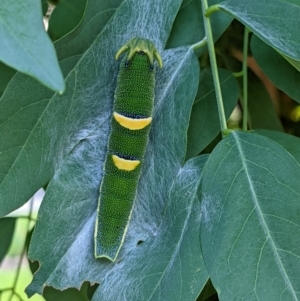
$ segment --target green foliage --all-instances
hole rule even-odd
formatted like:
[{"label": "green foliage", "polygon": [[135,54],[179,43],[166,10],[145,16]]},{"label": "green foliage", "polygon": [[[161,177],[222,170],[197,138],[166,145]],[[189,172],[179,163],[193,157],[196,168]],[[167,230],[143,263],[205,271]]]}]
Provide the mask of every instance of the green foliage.
[{"label": "green foliage", "polygon": [[[198,12],[201,12],[201,0],[183,0],[175,20],[167,43],[166,48],[173,48],[185,45],[191,45],[200,41],[205,37],[205,32],[203,20],[203,14]],[[217,40],[226,29],[233,19],[232,17],[226,14],[214,14],[211,19],[214,35],[214,39]],[[211,0],[210,5],[216,4],[222,2],[219,0]]]},{"label": "green foliage", "polygon": [[[213,80],[211,70],[210,68],[201,69],[200,79],[197,94],[192,109],[188,134],[187,154],[186,155],[187,159],[195,156],[205,149],[208,145],[218,134],[220,130],[217,105],[215,99],[215,93]],[[227,120],[237,103],[239,91],[238,85],[233,73],[224,69],[218,69],[223,95],[226,100],[224,104]]]},{"label": "green foliage", "polygon": [[[3,63],[0,67],[0,239],[0,260],[5,260],[13,234],[16,218],[4,217],[23,205],[40,187],[48,187],[31,237],[31,212],[27,218],[26,233],[33,278],[26,290],[28,297],[38,292],[47,300],[135,301],[140,300],[188,301],[231,300],[300,300],[300,239],[300,198],[299,113],[300,32],[299,25],[300,6],[298,0],[243,0],[207,1],[210,7],[205,17],[206,0],[95,0],[70,2],[66,0],[57,3],[50,20],[49,34],[55,42],[51,43],[42,26],[42,5],[45,13],[48,4],[41,0],[25,6],[19,1],[4,0],[0,4],[1,41],[0,58]],[[95,258],[93,240],[99,191],[110,130],[110,121],[119,65],[115,60],[116,51],[134,36],[152,39],[162,56],[164,68],[157,70],[153,120],[134,207],[126,238],[115,263]],[[244,38],[245,26],[251,31],[248,45]],[[14,286],[6,290],[18,297]],[[257,63],[264,74],[257,72]],[[16,276],[22,267],[19,263]],[[25,245],[20,256],[25,254]]]},{"label": "green foliage", "polygon": [[88,0],[61,0],[57,5],[52,13],[50,17],[49,24],[48,33],[52,40],[53,41],[57,40],[65,35],[71,31],[79,24],[83,17],[87,1]]},{"label": "green foliage", "polygon": [[267,137],[275,141],[285,148],[297,161],[300,165],[300,142],[299,138],[285,133],[280,133],[275,131],[265,130],[261,130],[263,129],[259,130],[254,131],[259,134]]},{"label": "green foliage", "polygon": [[41,2],[35,1],[25,5],[22,0],[17,0],[12,2],[8,0],[4,0],[0,2],[0,39],[2,42],[0,49],[0,60],[9,66],[14,68],[19,71],[29,75],[36,79],[40,82],[54,91],[62,93],[65,88],[63,78],[57,60],[54,48],[44,29],[42,17],[42,13]]},{"label": "green foliage", "polygon": [[[300,102],[300,91],[298,88],[300,80],[300,69],[298,70],[285,59],[275,50],[271,47],[262,42],[257,36],[253,35],[251,42],[251,50],[254,57],[263,71],[268,77],[279,89],[283,91],[293,99],[298,102]],[[280,70],[280,72],[277,71]]]},{"label": "green foliage", "polygon": [[267,44],[284,54],[288,57],[299,61],[300,51],[300,33],[296,25],[296,21],[300,12],[300,4],[297,0],[292,4],[287,1],[281,0],[276,0],[272,1],[266,0],[255,0],[250,2],[246,0],[228,0],[220,3],[220,8],[228,12],[240,21],[246,26],[252,30],[254,34],[260,38]]},{"label": "green foliage", "polygon": [[[201,206],[203,215],[201,222],[201,241],[204,259],[207,269],[221,300],[243,299],[246,294],[249,300],[262,300],[266,298],[266,291],[269,300],[297,300],[299,289],[299,275],[297,258],[300,254],[298,237],[299,227],[299,203],[300,187],[298,181],[300,174],[300,166],[286,150],[271,140],[251,133],[235,132],[226,137],[213,151],[203,171],[202,191],[203,197]],[[286,177],[287,173],[293,177]]]},{"label": "green foliage", "polygon": [[80,290],[74,288],[70,288],[63,291],[61,291],[57,290],[52,287],[46,287],[43,295],[46,300],[49,301],[63,301],[67,300],[78,301],[89,301],[89,299],[87,293],[87,284],[83,284]]},{"label": "green foliage", "polygon": [[249,82],[248,86],[249,90],[249,102],[248,106],[249,112],[249,124],[252,129],[265,129],[277,131],[281,131],[283,130],[281,122],[278,117],[277,113],[271,98],[262,82],[259,79],[253,72],[249,72]]},{"label": "green foliage", "polygon": [[1,263],[8,250],[12,240],[12,236],[14,232],[15,225],[16,219],[14,218],[1,218],[0,221],[0,239],[1,243],[0,248],[0,263]]},{"label": "green foliage", "polygon": [[0,63],[0,97],[1,97],[5,89],[8,84],[8,83],[16,72],[17,71],[1,62]]}]

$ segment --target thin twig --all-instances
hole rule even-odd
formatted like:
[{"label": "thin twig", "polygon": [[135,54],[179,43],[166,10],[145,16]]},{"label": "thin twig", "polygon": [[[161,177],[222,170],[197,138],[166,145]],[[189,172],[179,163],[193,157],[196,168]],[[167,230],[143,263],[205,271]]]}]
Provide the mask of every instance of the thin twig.
[{"label": "thin twig", "polygon": [[[216,60],[216,56],[214,47],[214,43],[211,24],[210,20],[209,15],[206,14],[208,7],[208,5],[207,0],[202,0],[202,8],[204,15],[204,24],[206,35],[209,54],[210,59],[213,78],[215,91],[217,102],[220,125],[223,138],[226,134],[227,130],[227,124],[226,119],[223,102],[221,90],[220,79],[219,81],[218,69]],[[213,11],[216,11],[217,9],[215,6]]]},{"label": "thin twig", "polygon": [[[24,244],[19,260],[16,272],[16,275],[13,284],[12,288],[12,292],[8,300],[8,301],[12,301],[13,296],[17,296],[20,300],[23,300],[20,295],[16,292],[16,287],[20,274],[22,263],[24,256],[26,252],[26,240],[25,238]],[[32,218],[31,219],[33,208],[33,204],[34,202],[33,197],[30,201],[30,205],[29,212],[27,218],[28,221],[27,226],[27,231],[26,238],[30,230],[30,225]]]}]

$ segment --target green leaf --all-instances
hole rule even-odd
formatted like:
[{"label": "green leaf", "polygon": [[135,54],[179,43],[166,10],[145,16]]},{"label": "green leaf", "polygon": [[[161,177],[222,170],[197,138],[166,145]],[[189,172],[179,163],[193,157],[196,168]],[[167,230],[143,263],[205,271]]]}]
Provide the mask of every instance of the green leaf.
[{"label": "green leaf", "polygon": [[211,297],[212,297],[217,295],[217,293],[211,282],[211,280],[209,279],[206,284],[200,295],[197,299],[196,301],[209,301]]},{"label": "green leaf", "polygon": [[[77,55],[79,60],[80,56],[85,53],[94,42],[99,34],[107,34],[107,30],[106,28],[109,21],[123,2],[125,0],[103,0],[99,1],[95,0],[89,0],[85,11],[84,16],[78,27],[67,35],[62,38],[54,43],[57,53],[58,57],[60,61]],[[107,46],[109,49],[110,45]]]},{"label": "green leaf", "polygon": [[[42,86],[37,85],[35,81],[22,74],[17,74],[10,82],[0,101],[0,131],[2,139],[0,141],[0,216],[4,216],[16,209],[28,201],[36,191],[48,182],[53,174],[58,161],[54,154],[56,153],[57,157],[59,151],[57,143],[52,140],[51,136],[55,131],[50,132],[54,126],[48,122],[55,116],[51,116],[51,112],[55,111],[55,107],[50,100],[53,92]],[[76,57],[63,62],[62,66],[66,76],[74,66],[76,62]],[[63,119],[56,125],[60,127],[63,135]],[[57,101],[61,98],[56,94],[53,98]],[[53,156],[49,154],[54,155],[54,162],[49,159]],[[60,149],[62,155],[67,151]],[[57,115],[56,118],[62,118],[63,115]],[[47,144],[47,149],[43,148]]]},{"label": "green leaf", "polygon": [[203,19],[201,9],[201,2],[198,0],[193,0],[191,1],[183,1],[179,11],[174,22],[170,36],[167,44],[167,48],[173,48],[184,45],[190,45],[195,43],[203,39],[204,35]]},{"label": "green leaf", "polygon": [[282,56],[295,68],[300,72],[300,61],[298,60],[293,59],[288,57],[280,52],[279,52],[281,55]]},{"label": "green leaf", "polygon": [[46,301],[64,301],[68,300],[77,301],[89,301],[88,297],[84,291],[71,288],[68,289],[63,291],[57,290],[51,287],[46,287],[44,293],[43,297],[44,297]]},{"label": "green leaf", "polygon": [[267,130],[255,130],[256,133],[260,135],[266,136],[266,137],[275,141],[278,143],[288,151],[297,161],[300,165],[300,138],[290,135],[286,133],[279,132]]},{"label": "green leaf", "polygon": [[[93,238],[98,194],[109,131],[109,122],[113,92],[113,85],[110,98],[96,97],[102,109],[98,119],[90,121],[90,126],[94,129],[88,137],[80,142],[72,151],[48,186],[45,197],[39,212],[39,220],[33,235],[29,256],[40,261],[41,266],[27,292],[31,295],[36,292],[41,293],[45,283],[59,289],[70,287],[79,287],[83,281],[87,281],[101,283],[93,298],[93,300],[112,300],[141,300],[141,295],[150,300],[195,300],[199,294],[207,280],[207,274],[202,261],[199,239],[199,204],[196,192],[200,183],[202,167],[206,158],[200,157],[183,165],[185,154],[186,134],[191,107],[198,87],[199,75],[198,61],[191,49],[181,48],[161,53],[165,67],[157,73],[156,100],[152,126],[135,205],[126,238],[116,263],[112,263],[104,259],[96,260],[93,253]],[[118,22],[124,18],[133,17],[132,22],[136,22],[135,13],[142,13],[136,7],[136,1],[131,3],[131,10],[127,11],[129,5],[121,7],[118,13]],[[160,2],[160,12],[168,9],[169,14],[162,13],[166,18],[170,18],[170,6],[171,2]],[[143,21],[152,20],[151,13],[144,11]],[[55,249],[55,257],[50,255]],[[177,10],[174,6],[173,17]],[[117,65],[113,72],[117,73]],[[189,91],[185,90],[189,83]],[[158,25],[160,29],[166,26]],[[61,233],[58,240],[57,233]]]},{"label": "green leaf", "polygon": [[87,1],[88,0],[61,0],[55,8],[50,17],[49,24],[48,33],[53,41],[57,40],[71,31],[79,24],[83,17]]},{"label": "green leaf", "polygon": [[[188,144],[186,157],[190,158],[200,153],[220,132],[220,124],[214,86],[211,69],[205,69],[201,71],[198,90],[192,110],[188,132]],[[238,84],[232,72],[222,69],[218,69],[219,74],[226,117],[228,120],[237,102],[239,94],[239,89]]]},{"label": "green leaf", "polygon": [[280,0],[229,0],[222,2],[219,6],[220,8],[228,12],[249,28],[261,39],[267,44],[293,59],[298,60],[300,59],[300,36],[299,25],[300,5],[299,1],[291,2]]},{"label": "green leaf", "polygon": [[[186,0],[188,1],[183,1],[172,28],[172,29],[166,48],[173,48],[185,45],[191,45],[200,41],[205,37],[205,32],[203,20],[202,6],[200,0]],[[224,14],[214,14],[211,18],[214,39],[217,40],[231,23],[233,19],[232,17]],[[209,3],[211,5],[216,4],[221,2],[223,0],[210,0]]]},{"label": "green leaf", "polygon": [[14,232],[16,220],[18,220],[15,218],[8,217],[6,218],[1,218],[0,221],[0,242],[1,240],[0,249],[0,264],[7,253],[8,250],[12,240]]},{"label": "green leaf", "polygon": [[285,59],[275,50],[271,47],[262,42],[257,36],[253,35],[251,41],[251,50],[254,57],[256,61],[262,70],[271,81],[275,85],[295,100],[300,103],[300,90],[298,89],[300,80],[300,72],[297,70]]},{"label": "green leaf", "polygon": [[[93,116],[99,116],[102,109],[95,100],[104,97],[108,98],[112,96],[109,91],[100,91],[97,76],[98,69],[94,69],[93,50],[100,54],[98,44],[92,46],[97,37],[107,25],[109,18],[115,13],[120,1],[103,1],[99,4],[97,0],[89,2],[84,19],[80,25],[69,35],[55,43],[64,74],[67,79],[68,88],[64,96],[58,96],[26,75],[18,74],[11,80],[4,94],[0,100],[0,132],[1,136],[0,143],[0,216],[4,216],[23,205],[38,189],[48,183],[63,159],[79,141],[89,135],[90,130],[86,128]],[[102,85],[106,87],[107,74],[112,77],[112,72],[106,74],[105,68],[109,68],[114,64],[113,53],[119,44],[108,55],[110,59],[105,63],[105,67],[102,71]],[[94,73],[90,83],[94,88],[85,87],[85,73],[90,73],[85,67],[89,66]],[[75,82],[78,63],[83,70],[81,81]],[[87,52],[90,58],[88,65],[86,59],[80,61],[80,57]],[[104,44],[101,51],[107,52]],[[70,113],[67,118],[66,112]],[[96,109],[91,110],[94,105]]]},{"label": "green leaf", "polygon": [[48,10],[48,1],[46,0],[41,0],[42,9],[42,13],[44,17],[45,16]]},{"label": "green leaf", "polygon": [[[33,274],[39,269],[39,265],[38,261],[33,261],[29,260],[28,255],[27,258],[27,262],[31,272]],[[27,254],[28,254],[28,251],[30,243],[32,236],[33,230],[34,232],[34,227],[28,232],[27,233],[26,240],[25,242]]]},{"label": "green leaf", "polygon": [[248,76],[249,80],[248,85],[248,102],[249,124],[251,129],[257,129],[259,128],[263,129],[267,129],[277,131],[283,131],[283,128],[277,114],[274,104],[271,99],[265,87],[258,77],[252,72],[248,69]]},{"label": "green leaf", "polygon": [[42,10],[40,1],[31,1],[25,5],[22,0],[17,0],[13,1],[7,0],[2,0],[0,3],[0,39],[2,42],[0,49],[0,60],[9,66],[21,72],[31,76],[52,90],[62,93],[65,88],[64,80],[58,63],[54,47],[45,30],[42,18]]},{"label": "green leaf", "polygon": [[6,65],[1,62],[0,63],[0,97],[1,97],[9,82],[15,74],[16,72],[17,71],[13,69]]},{"label": "green leaf", "polygon": [[298,300],[300,288],[299,275],[300,259],[300,224],[299,220],[300,204],[300,187],[299,183],[300,173],[300,166],[288,152],[275,142],[259,135],[240,132],[234,132],[228,136],[216,147],[206,164],[203,172],[202,191],[201,243],[205,263],[208,269],[211,280],[219,295],[220,300]]}]

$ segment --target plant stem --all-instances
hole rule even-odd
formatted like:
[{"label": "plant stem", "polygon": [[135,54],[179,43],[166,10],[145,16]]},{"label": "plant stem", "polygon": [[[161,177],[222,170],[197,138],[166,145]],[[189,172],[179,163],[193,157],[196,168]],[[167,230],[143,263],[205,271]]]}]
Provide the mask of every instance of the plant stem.
[{"label": "plant stem", "polygon": [[205,16],[208,17],[213,13],[220,10],[219,5],[217,4],[215,5],[213,5],[206,9],[205,12]]},{"label": "plant stem", "polygon": [[237,78],[238,77],[242,77],[243,75],[243,71],[238,71],[240,72],[236,72],[232,74]]},{"label": "plant stem", "polygon": [[208,5],[207,0],[202,0],[202,8],[204,16],[204,24],[206,35],[208,48],[210,59],[213,78],[215,91],[216,95],[218,109],[220,124],[222,135],[224,138],[224,132],[227,131],[227,124],[224,109],[222,96],[220,82],[218,73],[218,69],[216,60],[216,56],[214,47],[214,43],[212,31],[211,24],[209,16],[206,16],[206,12],[208,8]]},{"label": "plant stem", "polygon": [[[22,263],[26,250],[26,238],[25,240],[22,252],[21,253],[17,268],[15,277],[12,288],[12,292],[9,299],[7,300],[11,301],[14,295],[15,295],[19,296],[16,291],[16,287],[20,274]],[[33,208],[34,199],[32,198],[30,201],[30,205],[29,212],[27,218],[28,221],[27,226],[27,235],[28,235],[30,228],[31,219]],[[21,298],[20,299],[21,301]]]},{"label": "plant stem", "polygon": [[207,45],[207,41],[206,37],[204,38],[200,41],[196,43],[191,46],[192,49],[195,50],[199,49]]},{"label": "plant stem", "polygon": [[248,66],[247,66],[249,38],[249,30],[246,26],[245,28],[244,34],[243,53],[243,64],[242,68],[243,72],[243,96],[242,100],[243,116],[243,124],[242,129],[247,132],[248,126],[248,71],[247,73]]}]

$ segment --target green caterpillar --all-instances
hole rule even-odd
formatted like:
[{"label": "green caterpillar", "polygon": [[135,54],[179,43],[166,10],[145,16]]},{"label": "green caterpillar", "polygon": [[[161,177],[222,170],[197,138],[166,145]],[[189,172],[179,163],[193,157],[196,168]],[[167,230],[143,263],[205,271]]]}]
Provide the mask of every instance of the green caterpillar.
[{"label": "green caterpillar", "polygon": [[122,53],[127,52],[121,62],[117,82],[117,86],[115,93],[112,118],[111,119],[111,131],[109,140],[107,153],[104,165],[104,173],[100,188],[94,238],[95,256],[97,258],[105,257],[112,261],[115,261],[122,246],[127,230],[132,211],[149,133],[151,123],[154,100],[155,75],[154,68],[154,58],[158,61],[159,66],[162,67],[162,60],[160,55],[152,42],[146,39],[134,38],[121,47],[116,56],[117,60]]}]

